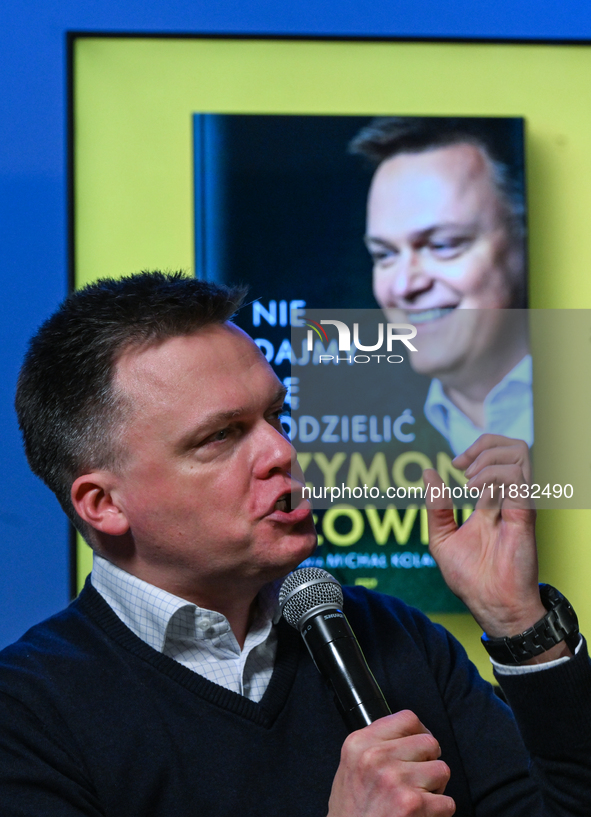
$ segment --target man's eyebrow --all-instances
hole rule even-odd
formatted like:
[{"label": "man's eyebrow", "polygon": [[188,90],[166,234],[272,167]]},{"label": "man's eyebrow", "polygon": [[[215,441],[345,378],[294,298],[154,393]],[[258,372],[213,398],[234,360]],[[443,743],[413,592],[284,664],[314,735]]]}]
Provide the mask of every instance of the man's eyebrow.
[{"label": "man's eyebrow", "polygon": [[[478,226],[478,221],[471,221],[469,222],[444,222],[429,226],[414,232],[410,236],[412,241],[420,240],[428,238],[439,231],[448,230],[456,230],[474,232]],[[395,248],[395,243],[379,237],[366,234],[364,238],[365,245],[376,245],[388,248]]]},{"label": "man's eyebrow", "polygon": [[285,386],[281,385],[276,391],[274,399],[271,402],[271,406],[279,402],[284,402],[288,392],[288,390]]},{"label": "man's eyebrow", "polygon": [[479,222],[476,220],[469,220],[471,221],[453,222],[443,222],[435,225],[418,232],[429,235],[442,230],[474,231],[479,226]]},{"label": "man's eyebrow", "polygon": [[[250,411],[250,407],[242,407],[219,412],[212,413],[204,418],[193,428],[179,440],[178,449],[184,449],[190,447],[201,434],[206,432],[210,429],[233,420]],[[288,391],[286,387],[282,385],[273,395],[268,405],[271,406],[284,402],[286,396]]]},{"label": "man's eyebrow", "polygon": [[377,237],[372,236],[365,234],[363,239],[366,244],[372,243],[373,244],[379,244],[385,246],[389,246],[389,242],[386,241]]},{"label": "man's eyebrow", "polygon": [[[208,425],[233,419],[252,410],[247,406],[245,407],[237,408],[211,414],[200,425]],[[267,406],[271,406],[284,401],[288,391],[286,387],[282,385],[274,392]]]}]

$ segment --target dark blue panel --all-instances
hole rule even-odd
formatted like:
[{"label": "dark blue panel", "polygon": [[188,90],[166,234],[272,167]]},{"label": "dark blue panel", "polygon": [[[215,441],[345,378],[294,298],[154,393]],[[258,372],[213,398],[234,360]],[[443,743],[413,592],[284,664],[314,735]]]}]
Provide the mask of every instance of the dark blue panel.
[{"label": "dark blue panel", "polygon": [[12,403],[19,366],[29,335],[65,294],[63,179],[48,179],[42,176],[2,175],[0,179],[0,214],[2,257],[2,319],[0,323],[0,434],[2,454],[0,524],[0,646],[13,640],[32,624],[63,606],[67,599],[68,577],[67,525],[54,497],[29,471],[22,450]]}]

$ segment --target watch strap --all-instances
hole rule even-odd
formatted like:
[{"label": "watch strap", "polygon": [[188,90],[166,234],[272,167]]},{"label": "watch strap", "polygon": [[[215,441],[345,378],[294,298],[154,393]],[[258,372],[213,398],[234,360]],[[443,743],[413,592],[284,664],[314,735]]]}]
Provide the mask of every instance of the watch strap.
[{"label": "watch strap", "polygon": [[545,652],[564,640],[573,652],[578,643],[579,628],[576,613],[566,598],[555,588],[547,584],[540,584],[540,597],[548,612],[544,617],[522,633],[511,637],[491,638],[484,634],[482,638],[482,642],[492,659],[502,664],[519,664]]}]

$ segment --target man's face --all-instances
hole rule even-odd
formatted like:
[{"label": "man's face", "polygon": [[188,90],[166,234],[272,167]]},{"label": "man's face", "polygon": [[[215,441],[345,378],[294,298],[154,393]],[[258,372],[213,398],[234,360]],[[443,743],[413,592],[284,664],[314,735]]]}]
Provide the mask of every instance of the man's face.
[{"label": "man's face", "polygon": [[375,296],[381,307],[388,310],[389,319],[409,321],[417,327],[417,352],[411,355],[412,366],[422,373],[433,375],[452,370],[490,351],[502,329],[503,322],[500,315],[482,313],[460,314],[458,310],[497,309],[514,307],[514,293],[523,269],[521,248],[513,246],[507,234],[503,208],[492,180],[490,163],[478,147],[466,143],[415,153],[403,153],[383,162],[375,173],[369,193],[366,242],[374,262],[373,285]]},{"label": "man's face", "polygon": [[[184,585],[211,588],[227,583],[263,583],[285,574],[312,553],[316,539],[308,502],[301,500],[301,482],[291,482],[293,449],[279,422],[285,391],[254,343],[239,328],[226,324],[209,326],[192,335],[174,338],[124,354],[117,364],[115,386],[131,403],[131,412],[123,430],[125,452],[114,495],[129,524],[137,560],[132,572],[179,595],[188,591]],[[293,511],[284,497],[295,489]]]}]

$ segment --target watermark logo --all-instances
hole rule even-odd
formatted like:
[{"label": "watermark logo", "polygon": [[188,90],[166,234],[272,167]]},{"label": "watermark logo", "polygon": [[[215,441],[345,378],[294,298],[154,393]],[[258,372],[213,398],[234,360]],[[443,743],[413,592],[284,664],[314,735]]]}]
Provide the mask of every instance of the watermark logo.
[{"label": "watermark logo", "polygon": [[313,351],[313,332],[315,332],[318,336],[321,341],[325,340],[327,343],[329,342],[327,333],[319,323],[310,319],[305,325],[309,327],[307,335],[307,345],[308,351]]},{"label": "watermark logo", "polygon": [[[344,357],[327,354],[320,355],[320,362],[341,361],[363,363],[368,363],[373,358],[380,362],[383,357],[390,363],[399,363],[404,360],[403,356],[398,354],[392,354],[395,342],[401,343],[412,352],[418,351],[411,341],[417,335],[417,329],[413,325],[405,323],[387,323],[384,329],[384,323],[377,323],[378,335],[376,343],[369,345],[362,344],[359,335],[359,323],[355,322],[353,326],[353,339],[351,339],[351,331],[348,325],[341,320],[327,319],[321,319],[320,323],[309,320],[305,325],[309,327],[307,333],[307,351],[312,353],[314,346],[314,334],[328,343],[328,334],[323,327],[330,325],[336,327],[338,334],[338,351],[348,353]],[[377,352],[383,348],[385,343],[388,354],[351,354],[352,347],[361,352]]]}]

